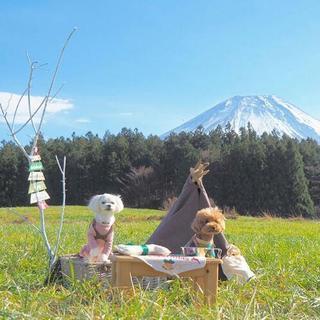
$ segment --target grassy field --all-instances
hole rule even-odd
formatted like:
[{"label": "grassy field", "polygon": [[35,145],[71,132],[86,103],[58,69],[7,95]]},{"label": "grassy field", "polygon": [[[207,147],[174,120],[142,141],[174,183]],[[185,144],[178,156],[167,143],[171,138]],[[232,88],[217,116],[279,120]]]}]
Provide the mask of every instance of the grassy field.
[{"label": "grassy field", "polygon": [[[234,220],[228,220],[226,234],[229,240],[240,247],[248,262],[257,275],[257,280],[244,285],[231,281],[220,283],[218,301],[215,307],[193,304],[194,294],[185,284],[176,281],[166,290],[145,291],[137,289],[134,294],[126,292],[117,292],[110,289],[104,290],[98,282],[73,283],[68,289],[59,285],[44,287],[43,282],[46,276],[45,253],[40,237],[30,226],[4,209],[0,209],[0,319],[7,319],[300,319],[320,319],[320,223],[316,221],[307,221],[244,217]],[[143,243],[159,223],[164,213],[156,210],[125,209],[117,218],[115,243]],[[86,240],[86,230],[92,217],[87,207],[69,206],[66,210],[66,216],[60,254],[77,253]],[[58,220],[59,208],[49,207],[46,215],[50,238],[54,236]],[[19,212],[28,216],[30,220],[37,222],[37,211],[33,208],[19,208]]]}]

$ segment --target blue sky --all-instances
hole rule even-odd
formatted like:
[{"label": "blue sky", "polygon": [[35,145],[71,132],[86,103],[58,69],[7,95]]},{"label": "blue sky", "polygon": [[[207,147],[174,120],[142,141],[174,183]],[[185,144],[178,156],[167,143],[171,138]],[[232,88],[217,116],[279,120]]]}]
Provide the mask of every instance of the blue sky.
[{"label": "blue sky", "polygon": [[[161,134],[181,124],[225,99],[235,95],[274,94],[296,105],[314,117],[320,119],[320,0],[264,1],[167,0],[87,1],[32,1],[0,1],[0,99],[8,97],[5,93],[20,94],[26,86],[28,73],[27,50],[32,59],[48,64],[36,72],[33,85],[33,95],[38,96],[44,95],[60,49],[68,33],[76,26],[78,30],[67,49],[57,80],[57,87],[65,83],[56,104],[48,115],[42,131],[46,137],[69,136],[74,130],[78,135],[91,131],[102,136],[106,129],[116,134],[123,127],[137,128],[145,134]],[[9,138],[5,125],[0,122],[0,140]]]}]

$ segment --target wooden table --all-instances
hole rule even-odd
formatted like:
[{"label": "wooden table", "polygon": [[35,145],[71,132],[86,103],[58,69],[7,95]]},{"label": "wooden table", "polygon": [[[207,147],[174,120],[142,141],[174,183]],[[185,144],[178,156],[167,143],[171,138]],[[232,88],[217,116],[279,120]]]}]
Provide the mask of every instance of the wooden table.
[{"label": "wooden table", "polygon": [[[132,288],[132,282],[131,277],[135,276],[140,277],[169,277],[167,273],[160,272],[155,270],[141,260],[135,257],[127,256],[115,255],[111,258],[112,262],[112,286],[120,288]],[[207,258],[205,267],[200,269],[196,269],[178,274],[179,277],[190,278],[193,280],[194,289],[203,292],[205,303],[210,305],[216,302],[218,286],[218,273],[219,265],[223,261],[219,259]]]}]

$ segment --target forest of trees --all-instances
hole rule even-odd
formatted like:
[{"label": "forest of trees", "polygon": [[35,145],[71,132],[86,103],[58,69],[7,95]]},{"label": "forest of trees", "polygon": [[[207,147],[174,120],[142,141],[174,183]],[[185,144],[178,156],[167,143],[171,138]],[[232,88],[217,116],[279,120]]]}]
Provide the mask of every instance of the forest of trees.
[{"label": "forest of trees", "polygon": [[[207,135],[201,127],[191,133],[172,134],[163,140],[153,135],[146,137],[139,131],[123,128],[119,134],[106,133],[103,138],[89,132],[84,137],[73,134],[71,138],[59,138],[39,141],[39,147],[45,169],[46,182],[51,199],[48,204],[60,204],[62,195],[60,183],[61,177],[54,155],[67,156],[67,203],[84,205],[92,195],[105,192],[121,194],[127,207],[160,208],[166,199],[178,195],[189,172],[189,168],[195,164],[199,158],[210,163],[210,173],[203,179],[207,192],[219,206],[233,208],[242,214],[258,215],[268,213],[286,217],[290,216],[319,217],[320,195],[320,147],[316,141],[309,139],[300,141],[284,136],[279,138],[276,133],[258,136],[248,123],[248,128],[242,128],[239,134],[233,131],[229,125],[224,128],[218,127]],[[28,166],[22,153],[13,143],[2,141],[0,148],[0,207],[28,205]]]}]

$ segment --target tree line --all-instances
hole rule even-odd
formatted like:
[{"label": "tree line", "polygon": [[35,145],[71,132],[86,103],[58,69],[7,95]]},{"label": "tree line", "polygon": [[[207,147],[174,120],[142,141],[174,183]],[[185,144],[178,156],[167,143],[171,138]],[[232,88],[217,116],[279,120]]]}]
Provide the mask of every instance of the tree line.
[{"label": "tree line", "polygon": [[[62,137],[48,140],[40,139],[38,145],[42,158],[48,191],[51,197],[49,204],[60,204],[62,196],[60,182],[61,176],[55,160],[55,154],[59,157],[67,155],[67,203],[84,205],[92,195],[106,192],[121,194],[127,207],[160,208],[166,200],[179,194],[191,167],[200,159],[210,162],[210,173],[203,179],[207,192],[220,207],[234,208],[242,214],[258,215],[265,212],[285,217],[294,216],[315,217],[319,215],[318,209],[320,205],[320,148],[316,141],[309,139],[299,141],[285,136],[280,137],[274,132],[258,136],[250,125],[236,133],[229,124],[225,128],[219,127],[207,134],[201,127],[189,133],[172,134],[163,140],[153,134],[146,137],[139,131],[124,128],[117,134],[106,133],[102,138],[90,132],[83,136],[73,135],[69,138]],[[0,148],[0,207],[28,205],[28,164],[21,152],[12,142],[2,141]]]}]

